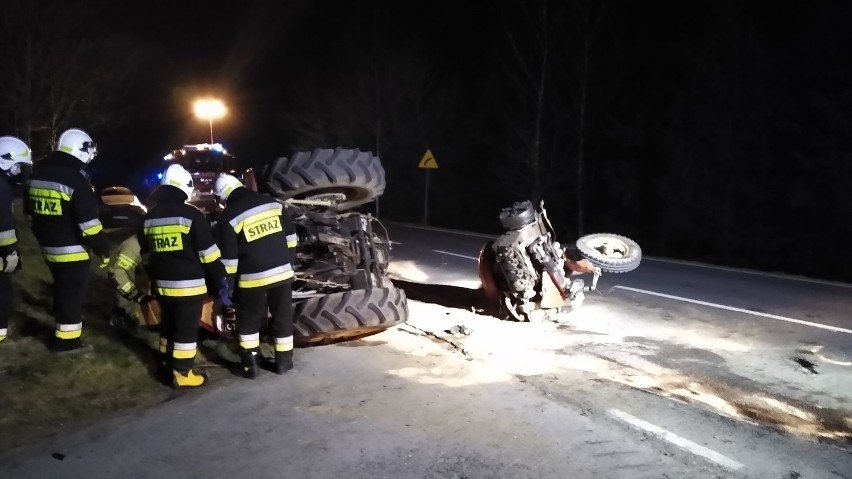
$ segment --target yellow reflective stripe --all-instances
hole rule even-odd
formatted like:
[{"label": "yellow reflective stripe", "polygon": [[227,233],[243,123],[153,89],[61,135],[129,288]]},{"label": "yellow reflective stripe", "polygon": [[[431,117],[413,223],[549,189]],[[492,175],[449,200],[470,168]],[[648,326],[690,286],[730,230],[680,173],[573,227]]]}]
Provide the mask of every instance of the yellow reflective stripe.
[{"label": "yellow reflective stripe", "polygon": [[[73,339],[81,337],[82,327],[74,330],[64,331],[57,328],[55,332],[55,336],[60,339]],[[61,327],[65,325],[58,325]]]},{"label": "yellow reflective stripe", "polygon": [[172,357],[176,359],[190,359],[195,357],[196,353],[196,348],[189,350],[184,350],[174,349],[172,353]]},{"label": "yellow reflective stripe", "polygon": [[129,271],[133,269],[137,266],[137,262],[132,258],[123,254],[119,254],[119,256],[116,262],[117,266],[118,266],[122,269]]},{"label": "yellow reflective stripe", "polygon": [[69,245],[71,246],[48,247],[43,247],[42,252],[46,260],[52,262],[68,262],[88,260],[89,256],[88,253],[84,247],[79,245]]},{"label": "yellow reflective stripe", "polygon": [[235,274],[238,268],[239,259],[228,259],[224,258],[221,261],[225,267],[227,274]]},{"label": "yellow reflective stripe", "polygon": [[83,261],[89,259],[89,254],[86,252],[81,252],[77,253],[55,254],[44,254],[45,261],[56,262],[66,262]]},{"label": "yellow reflective stripe", "polygon": [[287,336],[289,337],[277,338],[274,339],[275,343],[275,352],[284,352],[289,351],[293,349],[293,336]]},{"label": "yellow reflective stripe", "polygon": [[181,288],[177,288],[157,287],[157,292],[161,295],[165,296],[178,297],[192,296],[206,294],[207,292],[207,286],[197,286],[195,287]]},{"label": "yellow reflective stripe", "polygon": [[64,192],[51,189],[34,187],[30,187],[28,192],[29,196],[34,196],[44,198],[52,198],[61,199],[67,201],[71,201],[71,196]]},{"label": "yellow reflective stripe", "polygon": [[297,241],[295,240],[291,240],[293,241],[287,241],[287,247],[290,248],[295,248],[297,245]]},{"label": "yellow reflective stripe", "polygon": [[17,242],[16,232],[15,229],[11,229],[0,232],[0,246],[7,246],[13,244]]},{"label": "yellow reflective stripe", "polygon": [[128,293],[134,289],[135,285],[131,282],[127,282],[125,283],[119,287],[120,292]]},{"label": "yellow reflective stripe", "polygon": [[159,226],[180,225],[186,226],[188,229],[192,224],[192,220],[184,217],[177,216],[175,217],[169,217],[146,219],[143,224],[144,228]]},{"label": "yellow reflective stripe", "polygon": [[39,180],[34,179],[29,181],[29,189],[43,189],[57,191],[69,195],[73,195],[74,189],[68,186],[58,182],[53,181]]},{"label": "yellow reflective stripe", "polygon": [[211,247],[199,252],[199,258],[202,263],[209,263],[221,258],[221,252],[217,246],[213,245]]},{"label": "yellow reflective stripe", "polygon": [[171,234],[177,233],[184,234],[189,234],[190,230],[190,226],[178,224],[171,224],[169,225],[164,225],[146,226],[144,229],[144,233],[147,237],[147,235]]},{"label": "yellow reflective stripe", "polygon": [[82,330],[63,332],[65,331],[58,331],[57,329],[56,334],[55,334],[57,338],[62,339],[73,339],[81,337],[81,336]]},{"label": "yellow reflective stripe", "polygon": [[221,254],[219,250],[216,250],[216,251],[208,255],[199,258],[202,263],[210,263],[220,258]]},{"label": "yellow reflective stripe", "polygon": [[184,343],[174,342],[173,346],[173,350],[172,357],[178,359],[189,359],[193,358],[196,354],[197,347],[197,343]]},{"label": "yellow reflective stripe", "polygon": [[239,344],[241,348],[246,349],[250,349],[259,348],[260,344],[259,338],[260,336],[258,332],[253,334],[243,335],[239,335]]},{"label": "yellow reflective stripe", "polygon": [[[230,220],[229,223],[237,234],[242,230],[244,222],[250,220],[248,219],[266,213],[270,216],[281,214],[282,208],[282,204],[276,202],[274,203],[268,203],[251,208],[239,214]],[[274,214],[268,213],[272,211],[276,212]]]},{"label": "yellow reflective stripe", "polygon": [[234,228],[235,233],[239,233],[243,228],[245,224],[249,224],[253,223],[269,218],[281,215],[281,211],[277,208],[273,208],[247,217],[238,223]]},{"label": "yellow reflective stripe", "polygon": [[243,288],[251,288],[264,286],[285,280],[293,277],[294,275],[293,271],[287,271],[269,276],[268,277],[250,280],[239,280],[238,287]]},{"label": "yellow reflective stripe", "polygon": [[86,236],[91,236],[96,234],[100,232],[103,228],[101,224],[100,224],[93,226],[86,229],[82,231],[82,235],[85,237]]},{"label": "yellow reflective stripe", "polygon": [[96,218],[82,223],[78,225],[82,231],[82,236],[91,236],[96,234],[100,232],[103,228],[101,222]]}]

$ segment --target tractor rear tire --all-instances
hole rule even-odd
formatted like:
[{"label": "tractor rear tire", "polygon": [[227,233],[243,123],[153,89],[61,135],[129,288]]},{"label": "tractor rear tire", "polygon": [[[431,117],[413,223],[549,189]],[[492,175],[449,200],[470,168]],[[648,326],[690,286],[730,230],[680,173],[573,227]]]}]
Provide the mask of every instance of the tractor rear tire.
[{"label": "tractor rear tire", "polygon": [[318,199],[343,197],[333,208],[339,211],[350,209],[374,200],[385,191],[385,171],[378,157],[369,152],[364,152],[357,149],[338,149],[315,149],[309,152],[296,152],[289,158],[278,158],[264,172],[266,184],[273,195],[281,199]]},{"label": "tractor rear tire", "polygon": [[384,330],[407,321],[409,312],[405,291],[394,287],[363,290],[355,290],[330,294],[298,301],[294,303],[294,339],[297,344],[306,345],[318,345],[365,336]]}]

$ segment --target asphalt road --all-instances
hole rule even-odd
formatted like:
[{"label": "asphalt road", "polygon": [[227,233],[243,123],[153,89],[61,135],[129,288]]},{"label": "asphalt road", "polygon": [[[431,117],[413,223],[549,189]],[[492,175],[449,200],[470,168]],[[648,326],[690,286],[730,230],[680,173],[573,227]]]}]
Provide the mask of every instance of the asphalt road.
[{"label": "asphalt road", "polygon": [[[640,391],[667,399],[668,405],[680,411],[685,405],[715,416],[719,424],[698,423],[677,414],[639,414],[642,419],[671,432],[699,439],[701,444],[714,444],[714,451],[728,451],[732,458],[748,457],[753,465],[766,461],[766,467],[782,475],[759,475],[754,477],[782,477],[786,470],[807,477],[852,477],[852,456],[844,453],[837,457],[840,462],[813,460],[824,447],[848,450],[852,433],[852,285],[645,257],[639,268],[626,274],[604,274],[595,293],[589,293],[583,306],[565,316],[555,332],[537,335],[521,350],[549,350],[570,358],[546,384],[553,388],[567,387],[571,403],[580,404],[585,394],[575,394],[583,382],[570,383],[565,377],[602,380],[600,387],[616,384],[630,387],[625,404],[644,404]],[[408,284],[409,296],[459,309],[479,308],[476,258],[488,235],[423,228],[415,225],[389,224],[390,236],[395,242],[392,253],[394,274]],[[725,441],[754,427],[775,431],[767,441],[732,441],[732,450]],[[478,342],[485,349],[492,347],[496,339],[489,337],[487,347],[471,335],[458,342],[470,355]],[[760,454],[738,450],[744,444],[765,451]],[[549,374],[547,368],[534,371],[534,382]],[[555,356],[542,357],[537,364],[554,363]],[[803,448],[797,455],[786,451],[785,447]],[[801,464],[810,464],[810,476],[804,474]],[[607,401],[615,408],[625,408],[624,403]],[[748,461],[736,460],[744,464],[739,470],[749,471]],[[561,368],[566,368],[581,376],[570,375]],[[603,400],[593,393],[595,405]],[[784,461],[771,461],[773,457],[785,457]],[[525,334],[538,326],[529,325]]]},{"label": "asphalt road", "polygon": [[282,377],[266,374],[254,382],[230,377],[224,370],[210,370],[219,380],[212,388],[180,394],[169,402],[0,452],[0,478],[150,477],[469,478],[852,478],[852,450],[849,446],[850,367],[843,352],[852,351],[847,311],[852,311],[848,286],[644,259],[639,269],[623,275],[606,275],[582,307],[561,318],[561,323],[518,323],[498,320],[482,311],[474,260],[485,237],[399,225],[388,225],[394,244],[391,270],[411,298],[409,323],[362,340],[298,350],[296,370]]}]

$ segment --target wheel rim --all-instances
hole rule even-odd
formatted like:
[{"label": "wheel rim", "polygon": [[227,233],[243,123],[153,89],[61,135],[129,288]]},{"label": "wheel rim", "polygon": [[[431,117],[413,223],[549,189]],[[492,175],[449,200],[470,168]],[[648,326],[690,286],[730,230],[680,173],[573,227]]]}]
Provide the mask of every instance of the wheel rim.
[{"label": "wheel rim", "polygon": [[529,318],[523,313],[519,312],[513,300],[509,296],[504,295],[502,299],[504,308],[509,315],[516,320],[520,322],[528,322]]},{"label": "wheel rim", "polygon": [[358,206],[357,205],[370,200],[371,194],[369,190],[353,186],[352,187],[342,186],[332,186],[328,187],[312,189],[294,194],[285,192],[285,198],[292,198],[298,200],[320,201],[327,202],[334,208]]},{"label": "wheel rim", "polygon": [[300,344],[311,345],[322,345],[334,342],[341,342],[349,340],[358,339],[378,333],[390,328],[391,326],[379,325],[381,326],[370,326],[331,333],[320,334],[309,336],[296,336],[295,341]]},{"label": "wheel rim", "polygon": [[587,240],[587,246],[590,248],[595,250],[603,256],[607,258],[618,259],[627,257],[630,251],[629,245],[625,242],[617,238],[604,236]]}]

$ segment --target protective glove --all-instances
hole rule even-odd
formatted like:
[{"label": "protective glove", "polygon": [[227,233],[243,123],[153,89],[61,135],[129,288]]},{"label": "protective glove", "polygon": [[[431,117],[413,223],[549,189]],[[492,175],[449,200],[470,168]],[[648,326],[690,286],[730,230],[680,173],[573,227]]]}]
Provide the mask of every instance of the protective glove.
[{"label": "protective glove", "polygon": [[5,273],[10,273],[14,272],[18,265],[19,259],[17,251],[13,251],[4,258],[0,258],[0,270]]},{"label": "protective glove", "polygon": [[230,297],[229,286],[226,278],[222,278],[219,282],[218,287],[218,293],[220,300],[225,307],[229,308],[233,307],[233,303]]},{"label": "protective glove", "polygon": [[146,293],[145,293],[134,287],[126,292],[119,290],[119,292],[126,300],[134,302],[141,305],[145,304],[153,300],[152,296]]}]

